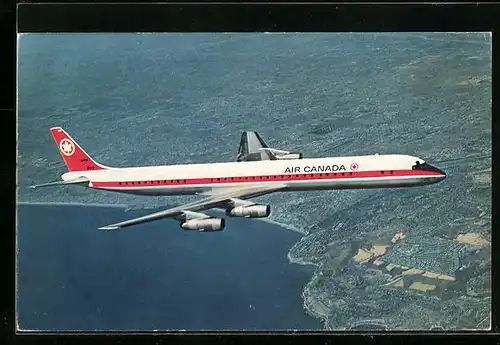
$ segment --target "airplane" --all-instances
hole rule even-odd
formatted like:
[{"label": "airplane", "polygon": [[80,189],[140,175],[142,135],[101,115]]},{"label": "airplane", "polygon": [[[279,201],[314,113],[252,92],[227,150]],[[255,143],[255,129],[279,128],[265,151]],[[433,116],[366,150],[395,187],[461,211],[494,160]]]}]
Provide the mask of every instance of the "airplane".
[{"label": "airplane", "polygon": [[348,157],[304,158],[302,153],[269,148],[257,132],[246,131],[242,133],[236,162],[117,168],[109,167],[98,163],[90,157],[74,139],[62,127],[54,127],[50,130],[69,172],[62,175],[62,181],[30,186],[34,188],[61,185],[78,185],[101,190],[142,195],[201,195],[203,199],[140,217],[100,227],[99,230],[117,230],[126,227],[167,218],[172,218],[180,222],[180,227],[185,230],[208,231],[222,231],[225,227],[225,219],[207,215],[198,211],[216,208],[225,209],[225,214],[229,217],[261,218],[270,216],[271,206],[247,200],[263,195],[278,192],[318,190],[412,187],[438,183],[446,177],[446,173],[417,157],[399,154],[354,156]]}]

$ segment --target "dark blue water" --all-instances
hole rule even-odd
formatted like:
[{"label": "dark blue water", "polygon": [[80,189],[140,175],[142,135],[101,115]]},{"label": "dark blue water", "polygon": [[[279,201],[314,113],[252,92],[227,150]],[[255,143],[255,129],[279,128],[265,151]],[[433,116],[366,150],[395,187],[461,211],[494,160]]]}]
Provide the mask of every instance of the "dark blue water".
[{"label": "dark blue water", "polygon": [[18,235],[18,306],[19,328],[26,330],[159,330],[173,329],[202,330],[243,329],[260,330],[283,329],[317,329],[323,327],[319,321],[307,315],[302,307],[301,291],[312,274],[310,267],[289,264],[286,256],[290,247],[299,240],[299,234],[259,221],[229,219],[226,231],[214,233],[185,232],[180,229],[175,221],[165,220],[115,232],[104,232],[96,230],[98,226],[138,215],[148,211],[125,212],[121,209],[103,207],[20,205]]}]

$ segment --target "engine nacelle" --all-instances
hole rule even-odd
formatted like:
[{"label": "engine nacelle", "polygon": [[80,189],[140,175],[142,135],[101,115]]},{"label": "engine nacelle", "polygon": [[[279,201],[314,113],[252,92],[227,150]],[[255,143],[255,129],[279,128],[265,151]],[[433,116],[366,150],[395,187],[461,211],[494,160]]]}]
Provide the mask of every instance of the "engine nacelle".
[{"label": "engine nacelle", "polygon": [[288,160],[301,159],[303,158],[303,154],[299,152],[289,152],[289,153],[281,155],[275,155],[278,160]]},{"label": "engine nacelle", "polygon": [[222,231],[225,226],[225,220],[218,218],[206,218],[202,219],[193,219],[180,222],[180,227],[185,230],[208,231]]},{"label": "engine nacelle", "polygon": [[226,215],[233,217],[238,217],[259,218],[267,217],[271,214],[271,209],[270,205],[252,205],[250,206],[240,206],[226,209]]}]

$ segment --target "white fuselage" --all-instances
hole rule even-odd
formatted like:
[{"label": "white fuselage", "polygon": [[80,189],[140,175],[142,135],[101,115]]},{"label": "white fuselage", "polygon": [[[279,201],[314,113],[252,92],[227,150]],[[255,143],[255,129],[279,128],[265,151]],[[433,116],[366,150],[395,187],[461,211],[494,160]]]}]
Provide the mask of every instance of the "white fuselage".
[{"label": "white fuselage", "polygon": [[77,171],[67,173],[62,176],[63,180],[69,180],[78,177],[85,177],[90,180],[89,187],[106,190],[146,195],[178,195],[193,194],[228,189],[261,186],[261,185],[278,184],[285,186],[285,191],[331,189],[362,188],[386,188],[415,186],[429,184],[441,181],[446,175],[437,169],[433,170],[415,168],[416,163],[425,163],[421,158],[405,155],[371,155],[367,156],[339,157],[286,160],[201,164],[124,168],[112,168],[103,170]]}]

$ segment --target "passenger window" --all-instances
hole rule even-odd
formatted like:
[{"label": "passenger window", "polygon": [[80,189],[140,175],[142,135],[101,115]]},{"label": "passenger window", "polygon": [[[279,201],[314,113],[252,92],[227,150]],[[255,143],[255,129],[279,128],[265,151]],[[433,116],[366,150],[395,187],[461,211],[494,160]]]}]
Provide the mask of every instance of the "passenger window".
[{"label": "passenger window", "polygon": [[395,172],[392,170],[389,172],[392,174]]},{"label": "passenger window", "polygon": [[329,173],[324,174],[327,176],[329,176]]},{"label": "passenger window", "polygon": [[381,171],[381,174],[384,174],[384,171]]},{"label": "passenger window", "polygon": [[337,173],[334,173],[334,176],[337,176]]},{"label": "passenger window", "polygon": [[352,172],[349,173],[352,177],[353,173]]},{"label": "passenger window", "polygon": [[322,177],[322,173],[320,173],[319,176]]},{"label": "passenger window", "polygon": [[343,176],[346,174],[343,172],[342,175]]}]

